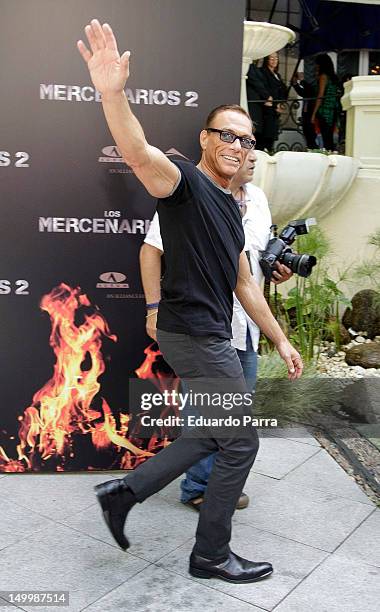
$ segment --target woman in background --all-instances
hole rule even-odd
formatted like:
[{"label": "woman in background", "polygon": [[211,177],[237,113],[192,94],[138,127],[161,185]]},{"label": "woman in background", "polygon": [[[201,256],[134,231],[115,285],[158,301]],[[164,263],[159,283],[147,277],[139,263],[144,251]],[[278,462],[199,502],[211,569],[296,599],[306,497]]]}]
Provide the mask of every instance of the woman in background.
[{"label": "woman in background", "polygon": [[265,103],[263,109],[263,136],[264,146],[269,152],[273,151],[273,146],[279,135],[279,117],[281,113],[281,105],[279,101],[287,99],[287,88],[278,71],[279,57],[277,53],[273,53],[265,58],[261,69],[264,84],[269,93],[271,100]]},{"label": "woman in background", "polygon": [[339,83],[338,78],[335,72],[333,62],[327,53],[317,55],[315,62],[318,84],[318,89],[317,98],[312,115],[311,120],[314,125],[318,123],[320,132],[322,136],[324,148],[330,151],[334,150],[333,135],[338,116],[339,100]]}]

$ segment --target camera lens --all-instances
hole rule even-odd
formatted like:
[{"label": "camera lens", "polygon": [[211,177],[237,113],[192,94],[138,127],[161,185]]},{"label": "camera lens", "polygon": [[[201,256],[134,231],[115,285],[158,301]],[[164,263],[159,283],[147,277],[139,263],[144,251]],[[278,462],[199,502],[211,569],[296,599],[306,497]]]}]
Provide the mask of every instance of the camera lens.
[{"label": "camera lens", "polygon": [[315,257],[311,255],[303,254],[299,255],[292,252],[285,252],[282,258],[282,263],[291,269],[293,273],[295,273],[302,277],[308,277],[311,273],[313,268],[316,264],[317,261]]}]

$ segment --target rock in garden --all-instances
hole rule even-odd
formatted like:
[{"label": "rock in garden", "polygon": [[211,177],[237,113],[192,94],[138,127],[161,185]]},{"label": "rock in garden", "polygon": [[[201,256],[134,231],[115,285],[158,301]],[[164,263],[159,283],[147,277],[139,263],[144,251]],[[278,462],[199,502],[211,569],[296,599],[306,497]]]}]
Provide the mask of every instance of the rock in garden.
[{"label": "rock in garden", "polygon": [[360,366],[364,368],[380,368],[380,344],[376,342],[372,342],[370,343],[360,344],[353,347],[349,349],[346,353],[345,359],[347,364],[353,366]]},{"label": "rock in garden", "polygon": [[[349,333],[342,323],[339,326],[339,332],[341,346],[350,343],[351,337]],[[324,337],[326,341],[333,342],[335,341],[335,336],[333,330],[333,326],[337,320],[331,317],[329,320],[329,326]]]},{"label": "rock in garden", "polygon": [[342,323],[340,326],[340,341],[342,345],[348,344],[350,342],[351,338],[350,334],[344,326]]},{"label": "rock in garden", "polygon": [[352,309],[347,307],[342,319],[343,324],[347,329],[351,328],[356,331],[365,331],[367,335],[371,339],[380,334],[380,293],[371,289],[367,289],[357,292],[352,299]]},{"label": "rock in garden", "polygon": [[343,405],[345,411],[357,419],[362,422],[373,424],[380,424],[380,378],[374,378],[363,378],[353,381],[351,384],[344,388],[341,397],[341,405]]}]

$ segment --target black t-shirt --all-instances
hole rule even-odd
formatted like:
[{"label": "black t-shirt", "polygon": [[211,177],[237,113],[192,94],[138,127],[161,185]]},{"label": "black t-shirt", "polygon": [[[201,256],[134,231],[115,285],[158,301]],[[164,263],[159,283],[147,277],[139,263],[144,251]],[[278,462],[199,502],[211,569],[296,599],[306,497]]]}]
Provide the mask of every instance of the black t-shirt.
[{"label": "black t-shirt", "polygon": [[217,185],[190,162],[174,161],[181,173],[181,180],[175,192],[167,198],[158,200],[158,211],[166,265],[162,285],[157,327],[162,330],[198,336],[205,335],[215,335],[226,338],[231,338],[231,323],[233,303],[233,292],[236,286],[240,254],[244,247],[244,235],[239,208],[231,194]]}]

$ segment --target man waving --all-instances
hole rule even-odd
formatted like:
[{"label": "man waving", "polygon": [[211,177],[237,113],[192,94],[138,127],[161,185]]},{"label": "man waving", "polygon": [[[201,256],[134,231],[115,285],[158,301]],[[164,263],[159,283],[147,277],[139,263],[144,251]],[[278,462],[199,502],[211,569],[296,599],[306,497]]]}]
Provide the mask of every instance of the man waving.
[{"label": "man waving", "polygon": [[[302,361],[281,330],[271,313],[260,289],[251,276],[244,249],[244,236],[239,208],[230,191],[231,180],[255,145],[250,117],[241,107],[234,105],[220,106],[210,113],[200,134],[201,159],[197,167],[189,162],[171,162],[160,150],[147,143],[142,127],[132,112],[123,90],[129,74],[129,51],[120,56],[111,27],[94,20],[85,29],[91,52],[81,40],[77,46],[88,66],[94,85],[102,94],[102,103],[107,122],[122,156],[151,195],[158,199],[157,207],[166,259],[166,267],[159,304],[148,303],[148,314],[158,306],[157,337],[162,353],[177,375],[183,378],[189,391],[211,389],[237,397],[247,391],[240,362],[230,342],[234,290],[243,308],[273,342],[288,367],[289,378],[296,379],[302,374]],[[195,545],[190,558],[190,574],[203,578],[215,577],[235,583],[253,582],[269,575],[273,570],[270,563],[248,561],[230,551],[231,518],[258,449],[258,435],[253,427],[231,430],[206,427],[183,435],[125,477],[98,485],[96,490],[108,528],[123,550],[130,545],[123,532],[127,515],[136,502],[141,502],[164,487],[200,459],[216,451],[216,457],[200,512]],[[237,417],[243,424],[244,407],[236,406]],[[206,416],[215,406],[197,406]],[[221,405],[220,417],[227,413]]]}]

